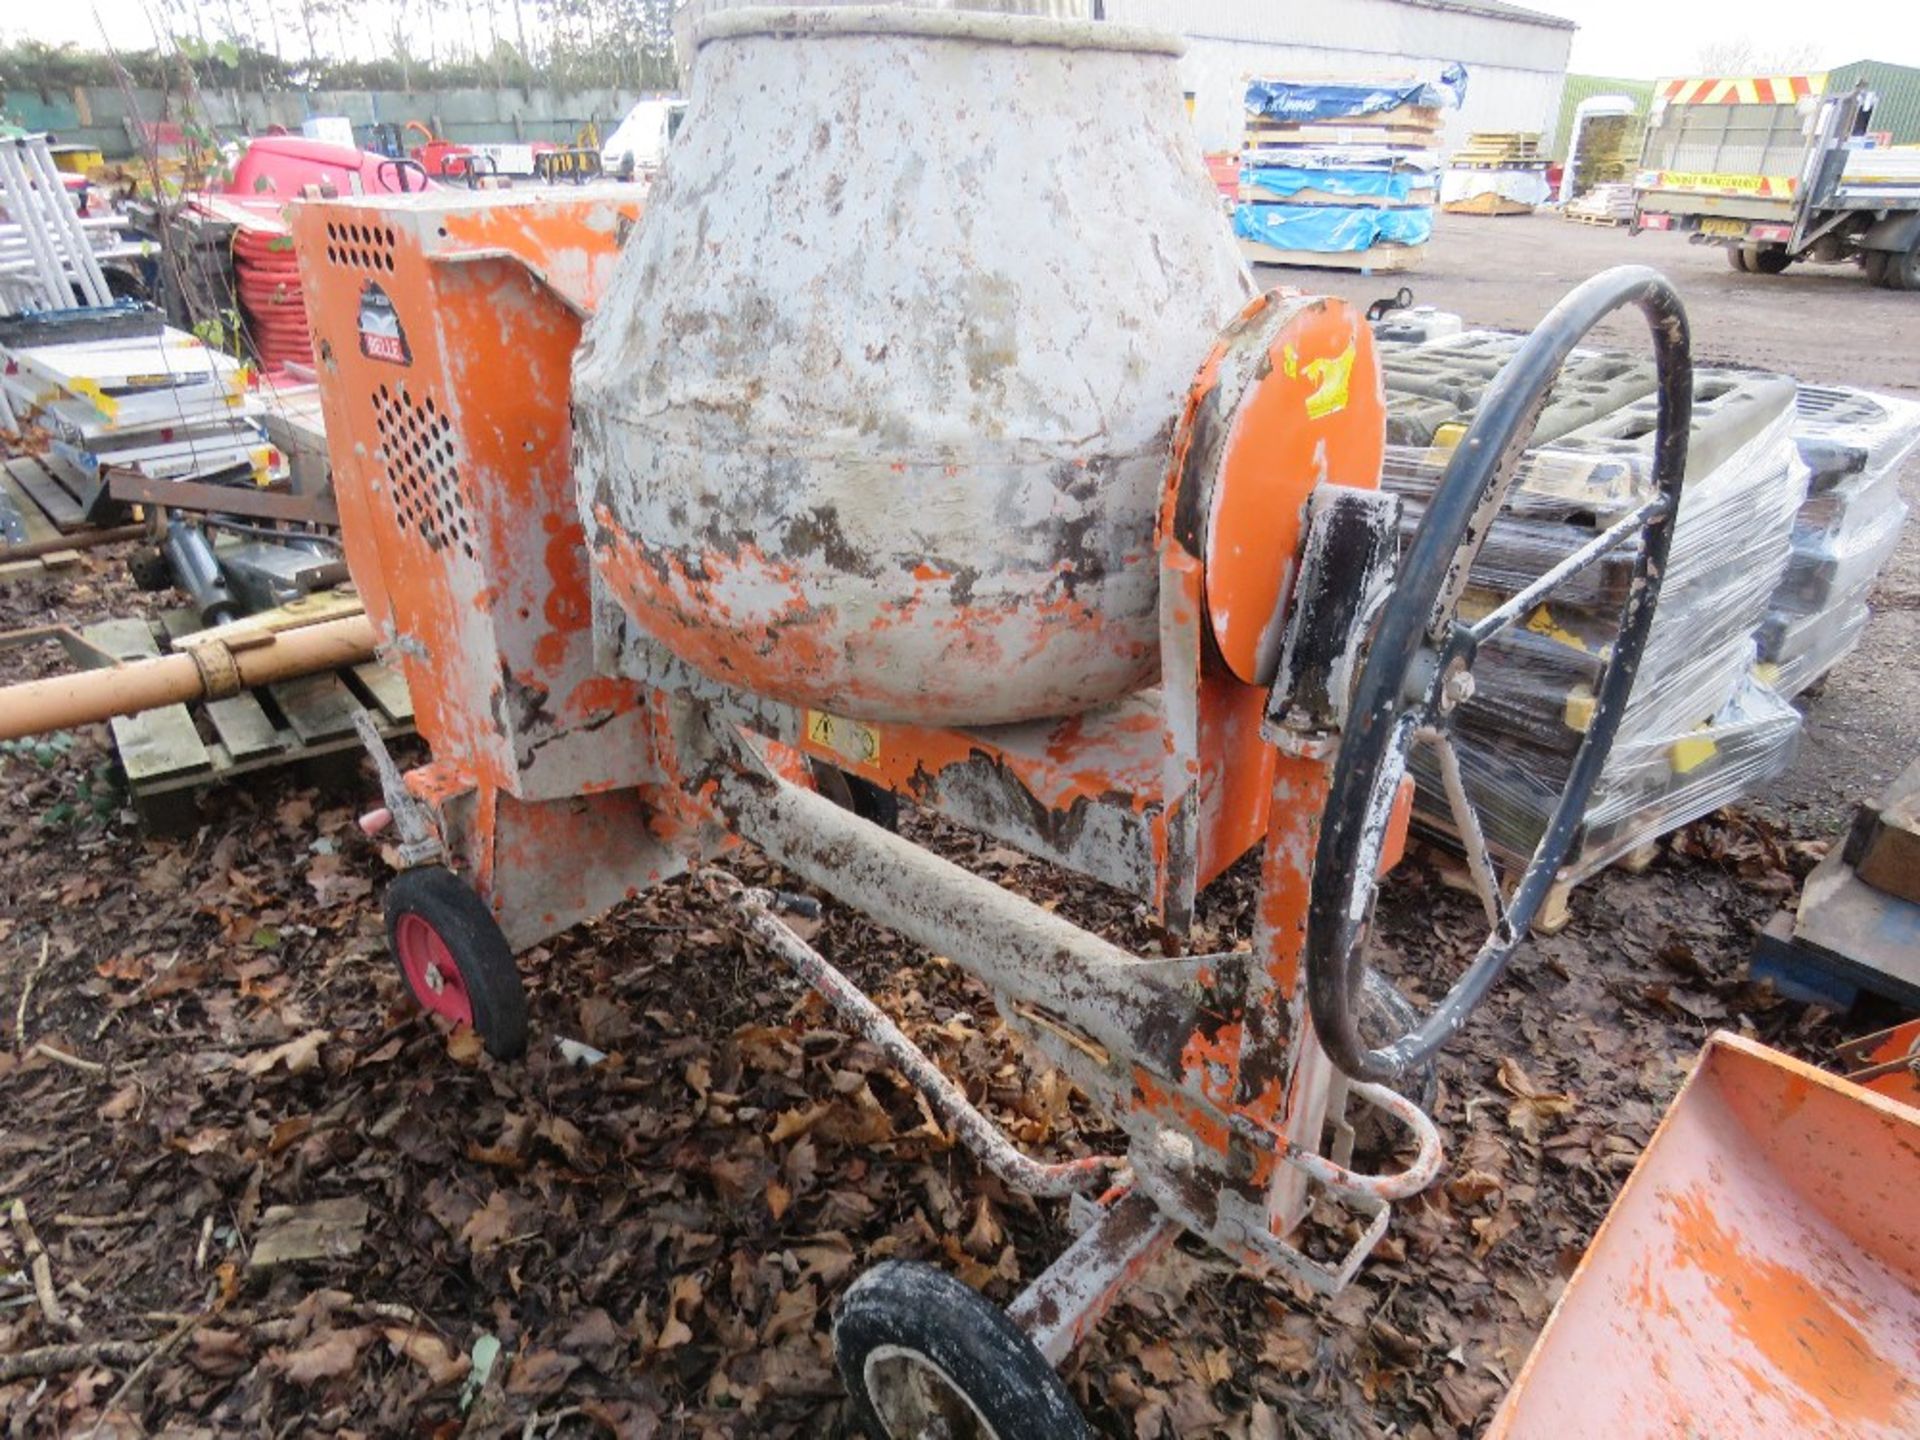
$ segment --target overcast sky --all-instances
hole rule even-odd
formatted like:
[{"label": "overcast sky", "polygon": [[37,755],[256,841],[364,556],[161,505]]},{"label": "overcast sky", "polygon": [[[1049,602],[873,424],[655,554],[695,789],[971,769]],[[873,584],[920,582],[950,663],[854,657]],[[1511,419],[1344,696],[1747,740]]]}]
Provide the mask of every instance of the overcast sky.
[{"label": "overcast sky", "polygon": [[[1570,70],[1625,78],[1693,73],[1709,47],[1744,41],[1759,64],[1790,57],[1820,68],[1870,58],[1920,67],[1920,7],[1911,0],[1864,0],[1826,5],[1799,0],[1745,0],[1690,3],[1686,0],[1527,0],[1533,7],[1577,21]],[[144,0],[0,0],[0,35],[97,45],[103,23],[117,46],[142,49],[153,41]],[[372,54],[397,0],[366,0],[354,7]],[[1245,0],[1249,4],[1307,3],[1311,0]],[[208,19],[223,13],[223,6],[208,0]],[[257,14],[273,0],[251,0]],[[293,12],[293,0],[279,0],[284,13]],[[233,9],[245,14],[248,0],[238,0]]]}]

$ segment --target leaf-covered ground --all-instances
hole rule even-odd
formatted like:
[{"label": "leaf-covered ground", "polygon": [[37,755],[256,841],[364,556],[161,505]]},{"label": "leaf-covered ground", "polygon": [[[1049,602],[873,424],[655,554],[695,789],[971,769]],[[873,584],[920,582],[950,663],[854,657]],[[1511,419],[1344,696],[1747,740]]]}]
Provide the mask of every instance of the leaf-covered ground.
[{"label": "leaf-covered ground", "polygon": [[[887,1256],[930,1259],[1005,1302],[1069,1241],[1063,1208],[1009,1194],[956,1149],[887,1064],[748,942],[700,883],[674,884],[525,958],[537,1039],[527,1062],[502,1066],[408,1007],[378,917],[386,866],[352,821],[367,793],[322,796],[287,775],[210,793],[192,838],[143,840],[111,788],[104,726],[46,745],[9,747],[0,766],[0,1204],[25,1222],[0,1225],[0,1418],[10,1435],[835,1435],[843,1417],[827,1332],[834,1300],[863,1268]],[[1139,1436],[1465,1436],[1485,1422],[1707,1033],[1729,1026],[1817,1058],[1839,1033],[1829,1019],[1748,987],[1752,935],[1816,858],[1818,847],[1725,813],[1676,836],[1646,875],[1607,874],[1577,897],[1573,927],[1534,946],[1444,1059],[1438,1116],[1450,1146],[1444,1182],[1404,1208],[1356,1285],[1331,1301],[1240,1273],[1197,1246],[1182,1245],[1148,1274],[1068,1367],[1071,1386],[1103,1433]],[[965,973],[828,904],[814,941],[865,985],[1027,1146],[1046,1155],[1080,1153],[1112,1139],[1070,1086],[1023,1058]],[[1391,966],[1416,999],[1436,993],[1475,937],[1475,907],[1431,857],[1415,856],[1390,889]],[[1146,945],[1143,920],[1125,899],[912,816],[910,832],[1125,944]],[[104,557],[77,574],[0,591],[4,626],[95,618],[140,607]],[[255,1263],[287,1214],[329,1200],[347,1215],[322,1259]],[[1243,865],[1207,895],[1201,939],[1219,945],[1245,934],[1252,889]],[[38,1237],[55,1311],[40,1302],[28,1234]],[[608,1056],[576,1067],[555,1047],[563,1036]],[[52,662],[0,654],[6,679]],[[49,1347],[79,1344],[91,1359],[53,1364]],[[734,867],[758,880],[770,873],[750,854]]]}]

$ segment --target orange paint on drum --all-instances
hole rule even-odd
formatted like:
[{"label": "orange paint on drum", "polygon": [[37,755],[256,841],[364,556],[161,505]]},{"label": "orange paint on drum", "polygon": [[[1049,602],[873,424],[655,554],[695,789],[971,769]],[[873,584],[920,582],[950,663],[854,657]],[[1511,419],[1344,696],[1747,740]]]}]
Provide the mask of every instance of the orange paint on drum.
[{"label": "orange paint on drum", "polygon": [[1337,298],[1281,302],[1269,321],[1254,328],[1262,352],[1235,407],[1205,521],[1206,594],[1213,638],[1232,673],[1250,684],[1268,684],[1278,660],[1286,598],[1302,536],[1304,499],[1320,483],[1376,488],[1384,452],[1385,402],[1370,326]]}]

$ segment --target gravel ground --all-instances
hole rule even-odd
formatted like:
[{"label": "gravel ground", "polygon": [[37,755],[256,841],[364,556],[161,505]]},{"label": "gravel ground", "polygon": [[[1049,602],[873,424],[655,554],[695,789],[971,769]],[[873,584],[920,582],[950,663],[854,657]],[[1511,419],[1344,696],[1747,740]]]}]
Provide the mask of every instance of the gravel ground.
[{"label": "gravel ground", "polygon": [[[1797,265],[1778,277],[1733,272],[1718,247],[1692,245],[1678,236],[1572,224],[1552,214],[1489,218],[1441,215],[1424,267],[1406,276],[1367,276],[1339,271],[1260,269],[1262,282],[1337,294],[1364,305],[1407,284],[1419,302],[1459,312],[1473,326],[1529,329],[1567,289],[1599,270],[1618,264],[1654,265],[1676,285],[1688,307],[1698,359],[1705,363],[1773,369],[1807,382],[1847,384],[1920,399],[1920,347],[1911,338],[1920,319],[1920,297],[1874,289],[1855,266]],[[1808,721],[1795,767],[1748,799],[1747,806],[1809,839],[1829,837],[1845,826],[1854,804],[1879,792],[1920,749],[1920,525],[1912,522],[1873,594],[1874,617],[1853,653],[1832,672],[1818,696],[1802,698]],[[1637,315],[1606,321],[1599,337],[1624,346],[1645,347]],[[1902,483],[1910,505],[1920,512],[1920,455],[1909,461]]]}]

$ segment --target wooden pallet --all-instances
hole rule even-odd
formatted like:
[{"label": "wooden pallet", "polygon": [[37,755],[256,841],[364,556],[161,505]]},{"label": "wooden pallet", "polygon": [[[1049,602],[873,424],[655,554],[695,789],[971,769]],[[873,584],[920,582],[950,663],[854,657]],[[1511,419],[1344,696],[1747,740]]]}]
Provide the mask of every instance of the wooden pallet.
[{"label": "wooden pallet", "polygon": [[[413,707],[403,676],[379,661],[257,687],[221,700],[164,706],[110,722],[135,808],[145,828],[157,834],[191,830],[198,822],[196,795],[207,787],[246,775],[298,764],[312,784],[348,780],[357,773],[361,743],[354,727],[354,712],[366,708],[384,738],[413,734]],[[119,661],[159,656],[172,642],[201,628],[191,610],[168,611],[158,625],[141,618],[111,619],[85,628],[82,637]]]},{"label": "wooden pallet", "polygon": [[1490,217],[1533,214],[1535,206],[1512,200],[1493,191],[1485,191],[1476,195],[1442,203],[1440,208],[1446,213]]},{"label": "wooden pallet", "polygon": [[[1547,935],[1558,934],[1572,922],[1570,903],[1573,895],[1594,876],[1589,875],[1580,879],[1559,881],[1550,887],[1531,926],[1534,932]],[[1596,874],[1609,870],[1618,870],[1634,876],[1646,873],[1660,853],[1657,839],[1644,843],[1601,868]]]},{"label": "wooden pallet", "polygon": [[1417,268],[1424,260],[1424,246],[1383,245],[1360,251],[1344,252],[1319,252],[1282,249],[1240,236],[1238,243],[1242,254],[1250,263],[1307,268],[1329,268],[1371,274],[1401,273]]},{"label": "wooden pallet", "polygon": [[[36,456],[23,456],[6,461],[0,469],[0,494],[19,518],[27,544],[46,544],[85,525],[77,501],[58,483],[49,467]],[[81,558],[78,549],[60,549],[35,557],[11,560],[5,559],[6,545],[0,541],[0,583],[23,578],[37,578],[78,564]],[[63,517],[78,517],[77,523],[63,523]]]},{"label": "wooden pallet", "polygon": [[1256,184],[1242,184],[1239,189],[1239,200],[1252,203],[1270,203],[1346,209],[1415,209],[1432,207],[1437,193],[1432,186],[1411,190],[1406,200],[1377,196],[1346,196],[1310,188],[1301,189],[1290,195],[1283,195],[1266,189]]},{"label": "wooden pallet", "polygon": [[1245,134],[1245,148],[1256,149],[1269,144],[1296,146],[1334,147],[1345,145],[1382,145],[1402,148],[1425,149],[1438,147],[1441,132],[1437,126],[1369,123],[1366,119],[1352,121],[1344,120],[1298,123],[1255,123],[1248,125]]},{"label": "wooden pallet", "polygon": [[1582,213],[1569,209],[1562,212],[1564,219],[1575,223],[1606,228],[1617,228],[1628,223],[1625,219],[1607,216]]}]

